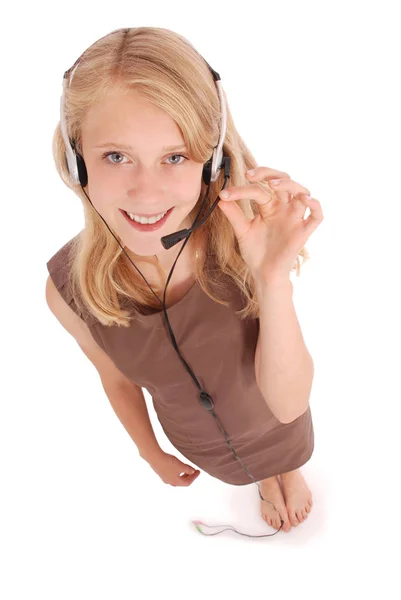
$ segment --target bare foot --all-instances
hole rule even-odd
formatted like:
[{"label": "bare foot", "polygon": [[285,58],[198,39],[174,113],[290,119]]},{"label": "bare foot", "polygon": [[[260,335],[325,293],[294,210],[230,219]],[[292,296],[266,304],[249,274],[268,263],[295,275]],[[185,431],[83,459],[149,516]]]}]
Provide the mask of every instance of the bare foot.
[{"label": "bare foot", "polygon": [[295,470],[280,475],[281,484],[286,507],[291,525],[296,526],[307,518],[312,506],[312,494],[299,468]]},{"label": "bare foot", "polygon": [[285,505],[284,499],[277,476],[272,477],[259,482],[261,495],[270,502],[267,502],[261,499],[261,508],[262,518],[271,526],[277,529],[280,529],[281,523],[280,517],[284,522],[282,530],[288,532],[291,527],[288,514]]}]

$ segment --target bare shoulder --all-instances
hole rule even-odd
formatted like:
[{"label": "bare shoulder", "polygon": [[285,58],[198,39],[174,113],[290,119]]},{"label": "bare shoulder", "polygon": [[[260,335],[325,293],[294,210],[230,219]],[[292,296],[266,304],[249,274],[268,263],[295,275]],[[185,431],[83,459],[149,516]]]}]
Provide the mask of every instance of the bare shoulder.
[{"label": "bare shoulder", "polygon": [[46,281],[46,286],[45,295],[47,304],[49,308],[59,322],[64,328],[76,341],[81,349],[97,370],[103,383],[129,384],[141,391],[141,387],[137,386],[122,373],[106,353],[95,340],[86,324],[70,307],[61,295],[54,283],[50,275],[49,275]]},{"label": "bare shoulder", "polygon": [[70,307],[59,292],[50,275],[49,275],[46,282],[46,286],[45,295],[47,304],[50,310],[65,329],[72,335],[79,345],[83,345],[86,346],[90,341],[90,337],[94,341],[86,324]]}]

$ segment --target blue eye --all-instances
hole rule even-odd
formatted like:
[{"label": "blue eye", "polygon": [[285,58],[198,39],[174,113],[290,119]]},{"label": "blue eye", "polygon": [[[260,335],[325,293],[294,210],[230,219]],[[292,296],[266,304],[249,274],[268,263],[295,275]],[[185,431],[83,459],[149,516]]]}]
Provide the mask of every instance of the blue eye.
[{"label": "blue eye", "polygon": [[[184,159],[183,161],[170,163],[170,165],[175,166],[181,165],[185,161],[189,159],[183,155],[179,154],[175,154],[168,157],[168,160],[175,157],[180,157]],[[110,152],[107,152],[102,155],[102,159],[106,159],[110,156],[115,155],[122,157],[125,157],[122,153],[114,151]],[[120,161],[116,162],[115,163],[112,159],[111,161],[106,161],[110,163],[110,164],[116,165],[121,164],[126,164]]]},{"label": "blue eye", "polygon": [[[102,158],[105,159],[112,155],[124,156],[121,153],[117,152],[107,152],[102,155]],[[121,162],[117,162],[111,161],[111,164],[122,164]]]},{"label": "blue eye", "polygon": [[[178,154],[174,154],[167,158],[169,159],[173,157],[180,157],[186,160],[188,160],[185,156]],[[178,165],[183,163],[184,161],[179,162],[181,163],[174,163],[172,164]]]}]

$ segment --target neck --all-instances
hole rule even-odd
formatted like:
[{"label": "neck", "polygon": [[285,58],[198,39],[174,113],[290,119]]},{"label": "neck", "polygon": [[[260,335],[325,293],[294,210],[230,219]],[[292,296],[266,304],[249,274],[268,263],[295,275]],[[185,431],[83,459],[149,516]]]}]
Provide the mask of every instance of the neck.
[{"label": "neck", "polygon": [[[158,270],[161,269],[167,278],[179,253],[185,241],[182,241],[168,250],[165,249],[161,252],[157,254],[149,256],[143,256],[137,255],[128,249],[126,249],[131,259],[138,268],[146,268],[146,265],[154,265]],[[197,259],[199,261],[201,254],[201,249],[194,246],[192,236],[187,243],[184,249],[181,253],[173,272],[173,276],[177,270],[181,272],[189,270],[194,271]]]}]

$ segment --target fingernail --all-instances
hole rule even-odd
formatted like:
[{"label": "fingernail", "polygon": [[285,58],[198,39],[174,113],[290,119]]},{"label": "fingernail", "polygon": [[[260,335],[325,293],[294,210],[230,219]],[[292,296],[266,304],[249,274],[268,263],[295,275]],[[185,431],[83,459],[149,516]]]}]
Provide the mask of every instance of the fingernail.
[{"label": "fingernail", "polygon": [[226,199],[229,197],[229,192],[225,191],[223,191],[220,193],[220,197]]},{"label": "fingernail", "polygon": [[281,183],[281,180],[279,179],[273,179],[268,181],[274,185],[277,185]]},{"label": "fingernail", "polygon": [[255,170],[253,169],[251,170],[249,170],[247,171],[248,175],[253,176],[255,174]]}]

